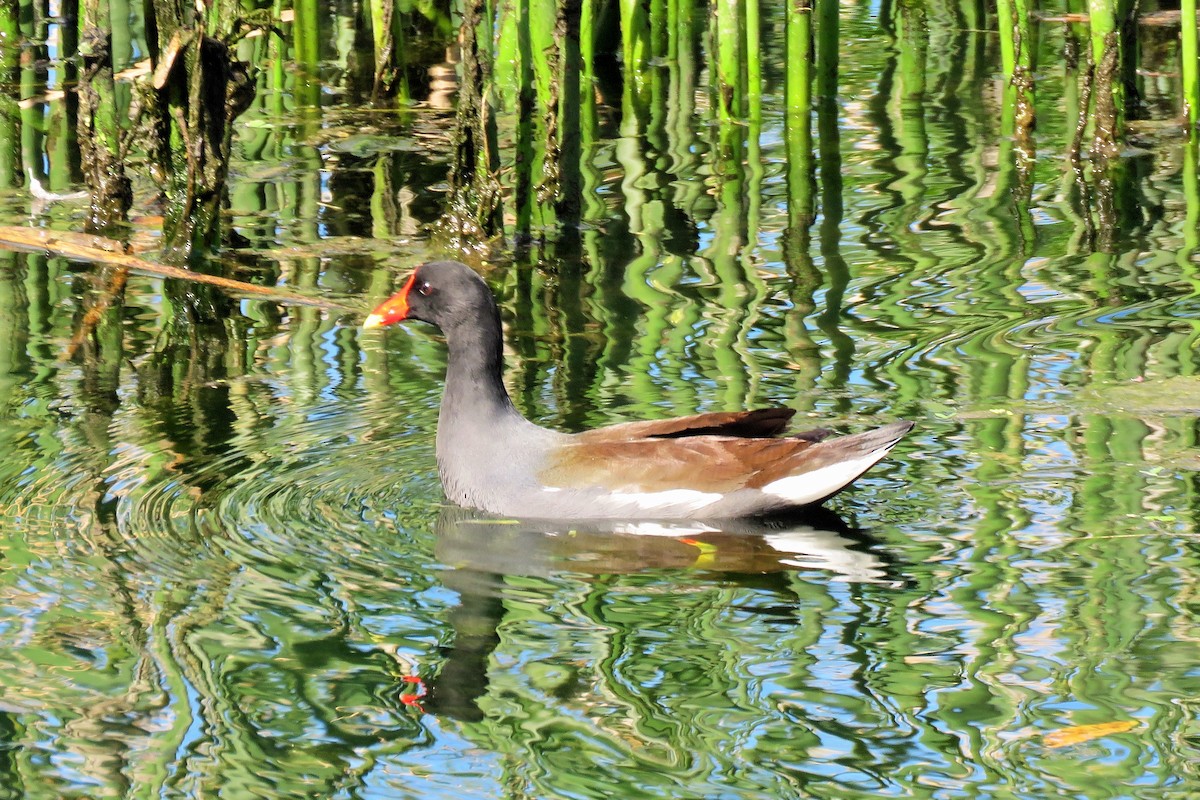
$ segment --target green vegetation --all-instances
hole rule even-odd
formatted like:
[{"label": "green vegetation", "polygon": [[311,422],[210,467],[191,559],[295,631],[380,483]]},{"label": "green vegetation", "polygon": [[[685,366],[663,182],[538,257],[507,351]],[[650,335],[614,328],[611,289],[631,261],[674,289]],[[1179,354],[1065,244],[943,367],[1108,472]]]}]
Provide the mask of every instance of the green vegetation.
[{"label": "green vegetation", "polygon": [[82,36],[79,54],[83,62],[82,79],[78,90],[79,114],[79,157],[91,199],[90,228],[103,232],[123,219],[132,203],[131,181],[125,171],[123,135],[114,78],[113,59],[110,50],[112,16],[108,0],[85,0],[81,21]]},{"label": "green vegetation", "polygon": [[1181,0],[1181,33],[1180,64],[1182,87],[1181,93],[1185,112],[1184,117],[1189,128],[1193,133],[1193,139],[1200,119],[1200,49],[1197,30],[1200,20],[1197,16],[1196,0]]},{"label": "green vegetation", "polygon": [[[453,20],[460,20],[459,113],[444,231],[461,245],[499,235],[539,239],[579,223],[579,210],[590,202],[586,182],[603,95],[595,90],[603,67],[618,58],[625,68],[621,118],[648,121],[662,112],[656,104],[670,98],[670,109],[690,106],[685,84],[668,88],[662,80],[698,50],[709,68],[709,97],[718,131],[712,166],[715,175],[734,169],[751,143],[741,128],[760,119],[776,78],[763,70],[763,54],[783,44],[787,51],[785,105],[793,115],[793,157],[805,159],[804,120],[813,110],[813,81],[819,98],[846,98],[838,92],[839,5],[808,2],[761,8],[756,0],[721,0],[705,7],[669,0],[646,3],[555,0],[457,4],[369,2],[361,15],[335,20],[315,5],[210,4],[204,14],[151,4],[144,13],[106,0],[87,0],[79,11],[80,38],[71,24],[37,24],[22,32],[18,19],[39,20],[30,2],[8,0],[0,10],[0,49],[10,74],[17,71],[15,52],[53,32],[63,55],[80,54],[85,66],[80,74],[77,155],[68,157],[70,146],[42,144],[51,165],[50,187],[70,186],[80,167],[92,199],[92,225],[105,230],[122,221],[133,198],[124,163],[140,148],[149,156],[166,197],[164,248],[170,253],[210,252],[222,238],[218,220],[233,129],[262,75],[262,90],[292,92],[302,106],[318,108],[325,60],[330,55],[347,74],[370,78],[366,98],[402,108],[423,101],[425,76],[454,45]],[[1068,152],[1090,154],[1104,173],[1123,145],[1127,116],[1140,111],[1136,14],[1148,11],[1126,2],[1099,0],[1063,9],[1085,20],[1086,47],[1074,47],[1075,23],[1060,52],[1036,54],[1048,28],[1063,24],[1056,16],[1043,23],[1024,0],[999,0],[992,15],[972,0],[936,12],[922,0],[906,0],[883,7],[876,42],[895,35],[909,64],[897,76],[920,97],[924,55],[931,39],[965,28],[973,38],[986,26],[998,31],[999,60],[1006,85],[1001,107],[1005,135],[1014,138],[1021,159],[1033,159],[1039,102],[1034,93],[1035,74],[1061,63],[1079,84],[1079,125]],[[1189,130],[1195,132],[1198,61],[1195,24],[1183,24],[1176,62],[1181,76],[1175,99]],[[150,56],[150,69],[128,69],[134,29],[154,34],[140,44]],[[796,181],[796,219],[815,218],[806,181]],[[14,134],[0,171],[10,185],[15,177]],[[240,57],[231,49],[248,34],[259,40]],[[22,159],[41,181],[40,160],[27,150]],[[137,139],[131,123],[143,118],[150,138]],[[62,85],[73,86],[73,62],[67,62]],[[14,130],[19,126],[11,108],[1,118]],[[1097,173],[1092,191],[1104,191],[1108,179]],[[331,55],[323,33],[338,29]],[[1182,19],[1195,20],[1194,3],[1188,3]]]}]

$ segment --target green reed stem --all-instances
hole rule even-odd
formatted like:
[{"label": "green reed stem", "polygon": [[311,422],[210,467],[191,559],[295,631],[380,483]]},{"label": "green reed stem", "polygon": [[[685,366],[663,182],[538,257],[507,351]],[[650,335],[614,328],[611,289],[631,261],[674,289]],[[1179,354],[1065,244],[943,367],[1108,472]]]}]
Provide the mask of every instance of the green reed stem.
[{"label": "green reed stem", "polygon": [[372,96],[376,101],[385,96],[394,94],[401,100],[407,100],[409,93],[404,71],[405,39],[402,13],[395,0],[366,0],[369,9],[374,55],[374,79]]},{"label": "green reed stem", "polygon": [[[0,0],[0,76],[9,87],[16,78],[15,70],[19,67],[23,44],[27,44],[32,32],[28,20],[32,15],[28,0]],[[24,31],[21,23],[23,6],[26,12],[23,18],[27,20]]]},{"label": "green reed stem", "polygon": [[[479,48],[479,63],[490,65],[490,81],[485,80],[482,92],[496,92],[497,111],[512,111],[521,87],[520,72],[523,42],[519,10],[512,0],[497,0],[487,3],[487,11],[476,33],[476,42]],[[494,39],[491,32],[494,25],[498,32]]]},{"label": "green reed stem", "polygon": [[[18,102],[6,92],[0,96],[0,187],[10,187],[20,185],[20,112]],[[21,37],[18,0],[0,0],[0,81],[10,86],[18,82],[18,71]]]},{"label": "green reed stem", "polygon": [[761,108],[762,86],[760,10],[759,0],[743,0],[745,12],[745,57],[746,71],[745,76],[746,94],[750,107],[751,117],[761,119]]},{"label": "green reed stem", "polygon": [[646,8],[640,0],[620,0],[620,19],[623,55],[626,81],[632,79],[639,84],[650,57],[649,27]]},{"label": "green reed stem", "polygon": [[558,21],[555,0],[528,0],[527,19],[529,23],[530,69],[535,97],[533,108],[533,123],[535,157],[531,165],[531,184],[535,224],[545,227],[554,224],[554,200],[559,191],[558,150],[561,139],[558,129],[559,105],[563,88],[558,76],[560,53],[554,37]]},{"label": "green reed stem", "polygon": [[793,232],[807,230],[815,215],[813,172],[811,116],[812,92],[812,9],[807,0],[787,3],[785,19],[785,43],[787,56],[785,94],[785,144],[788,155],[787,172],[789,227]]},{"label": "green reed stem", "polygon": [[788,3],[785,19],[786,72],[785,103],[789,114],[801,112],[808,114],[811,107],[812,95],[811,87],[812,41],[812,7],[809,0],[798,0]]},{"label": "green reed stem", "polygon": [[[46,177],[43,158],[43,143],[45,138],[43,116],[44,103],[40,101],[33,103],[28,103],[18,111],[20,120],[17,124],[21,142],[19,163],[24,165],[24,170],[30,179],[44,180]],[[19,96],[21,100],[31,100],[44,94],[47,88],[39,73],[32,65],[23,65],[19,70]],[[26,16],[26,21],[21,26],[21,34],[27,42],[33,35],[33,21]]]},{"label": "green reed stem", "polygon": [[[118,107],[109,49],[111,40],[91,41],[87,48],[80,48],[80,55],[89,68],[87,77],[78,88],[79,107],[78,134],[91,202],[88,228],[99,230],[122,221],[132,202],[132,192],[121,155],[122,113]],[[83,30],[111,31],[111,12],[108,0],[85,0],[79,22]]]},{"label": "green reed stem", "polygon": [[502,12],[515,26],[516,33],[513,38],[516,49],[516,56],[511,63],[509,82],[512,87],[515,108],[510,104],[505,105],[506,116],[515,116],[515,159],[511,175],[514,186],[515,230],[523,234],[528,233],[532,226],[534,197],[532,186],[537,158],[533,117],[537,115],[535,82],[532,64],[531,26],[529,20],[529,4],[523,0],[505,1]]},{"label": "green reed stem", "polygon": [[[649,0],[649,39],[650,51],[654,59],[661,59],[667,57],[669,44],[669,27],[671,20],[668,0]],[[654,69],[654,74],[660,74],[662,70]]]},{"label": "green reed stem", "polygon": [[1198,43],[1197,14],[1196,0],[1181,0],[1181,47],[1180,52],[1183,105],[1184,112],[1190,134],[1194,139],[1197,135],[1197,123],[1200,118],[1200,43]]},{"label": "green reed stem", "polygon": [[996,0],[996,10],[999,44],[1000,42],[1001,68],[1005,76],[1011,78],[1016,64],[1016,44],[1014,40],[1015,27],[1012,23],[1014,17],[1013,0]]},{"label": "green reed stem", "polygon": [[595,6],[597,0],[581,0],[579,12],[579,51],[581,75],[581,85],[584,91],[591,91],[594,78],[595,38],[597,34],[595,18],[596,11]]},{"label": "green reed stem", "polygon": [[1112,157],[1118,152],[1117,139],[1123,127],[1124,92],[1120,79],[1120,55],[1116,0],[1088,0],[1087,4],[1091,30],[1091,53],[1093,65],[1092,97],[1093,141],[1092,150],[1094,154]]},{"label": "green reed stem", "polygon": [[1031,71],[1033,63],[1032,59],[1033,51],[1030,35],[1028,0],[997,0],[997,22],[1001,51],[1001,64],[1004,74],[1011,80],[1018,70]]},{"label": "green reed stem", "polygon": [[15,63],[19,52],[20,34],[19,22],[20,16],[20,0],[0,0],[0,63],[8,66],[9,62]]},{"label": "green reed stem", "polygon": [[1105,38],[1116,31],[1116,10],[1112,0],[1088,0],[1087,4],[1091,34],[1092,57],[1097,64],[1101,62],[1105,52]]},{"label": "green reed stem", "polygon": [[[48,185],[51,190],[59,192],[68,191],[77,180],[79,151],[74,132],[75,119],[72,105],[65,100],[50,102],[47,123],[47,139],[46,158],[48,166]],[[78,27],[61,23],[58,27],[60,54],[63,62],[59,74],[58,87],[75,87],[78,79],[78,67],[75,59],[78,49]],[[112,12],[112,41],[115,48],[122,34],[128,34],[128,21],[119,15],[129,13],[128,4],[119,0],[113,0],[111,4]],[[128,108],[129,86],[114,82],[113,91],[114,102],[117,108]],[[118,50],[113,50],[114,67],[127,63],[117,60]]]},{"label": "green reed stem", "polygon": [[292,0],[295,14],[292,26],[292,41],[295,62],[300,71],[296,81],[294,93],[297,105],[310,108],[319,107],[321,89],[317,76],[317,67],[320,55],[319,50],[320,33],[318,24],[320,17],[318,0]]},{"label": "green reed stem", "polygon": [[19,186],[21,182],[20,173],[20,117],[18,104],[10,97],[0,97],[0,187],[6,188]]},{"label": "green reed stem", "polygon": [[724,120],[739,119],[743,115],[745,87],[743,68],[741,0],[715,0],[713,11],[715,18],[712,41],[716,56],[715,82],[718,118]]}]

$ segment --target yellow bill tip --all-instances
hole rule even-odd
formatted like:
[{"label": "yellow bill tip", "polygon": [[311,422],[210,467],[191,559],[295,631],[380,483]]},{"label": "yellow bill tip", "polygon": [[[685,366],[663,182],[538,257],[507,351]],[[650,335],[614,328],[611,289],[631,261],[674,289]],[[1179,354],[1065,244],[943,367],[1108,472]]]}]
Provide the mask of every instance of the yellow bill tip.
[{"label": "yellow bill tip", "polygon": [[362,325],[363,329],[370,329],[382,326],[384,323],[384,319],[382,315],[376,313],[372,313],[366,317]]}]

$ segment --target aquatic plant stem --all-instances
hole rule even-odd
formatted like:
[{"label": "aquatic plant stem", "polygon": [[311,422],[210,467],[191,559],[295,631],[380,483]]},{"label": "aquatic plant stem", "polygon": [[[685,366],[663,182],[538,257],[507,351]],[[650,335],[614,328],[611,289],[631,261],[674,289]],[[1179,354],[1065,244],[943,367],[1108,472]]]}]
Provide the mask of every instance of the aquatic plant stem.
[{"label": "aquatic plant stem", "polygon": [[82,164],[91,202],[87,227],[98,232],[123,221],[132,203],[131,183],[125,172],[122,155],[120,113],[117,107],[110,47],[110,12],[107,0],[85,0],[81,22],[83,33],[79,50],[83,65],[78,94],[79,100],[78,133]]},{"label": "aquatic plant stem", "polygon": [[15,65],[20,39],[19,21],[20,17],[20,0],[0,0],[0,65],[7,67]]},{"label": "aquatic plant stem", "polygon": [[1033,48],[1031,44],[1031,31],[1029,23],[1029,0],[997,0],[997,22],[1001,47],[1002,70],[1012,83],[1019,74],[1031,72],[1033,68]]},{"label": "aquatic plant stem", "polygon": [[512,180],[515,211],[515,233],[526,238],[530,232],[534,212],[535,194],[533,190],[539,149],[536,143],[535,132],[539,110],[537,106],[537,90],[533,68],[533,47],[531,42],[530,3],[526,0],[506,0],[500,12],[511,19],[516,31],[514,38],[516,53],[511,65],[500,68],[500,62],[495,66],[510,73],[508,78],[513,94],[506,104],[505,111],[515,111],[515,159],[512,170],[505,175]]},{"label": "aquatic plant stem", "polygon": [[485,16],[487,9],[484,0],[465,0],[460,31],[462,62],[449,180],[450,199],[440,227],[459,246],[469,246],[502,231],[502,193],[498,177],[499,151],[491,96],[496,93],[492,76],[493,62],[503,60],[493,57],[491,38],[494,18]]},{"label": "aquatic plant stem", "polygon": [[1091,52],[1093,67],[1091,102],[1093,124],[1092,155],[1110,158],[1115,157],[1118,151],[1117,143],[1123,127],[1124,92],[1120,79],[1120,51],[1116,20],[1115,0],[1088,0],[1087,6],[1091,28]]},{"label": "aquatic plant stem", "polygon": [[[16,99],[5,92],[0,98],[0,187],[10,187],[19,185],[21,180],[20,137],[20,109]],[[21,36],[19,24],[19,13],[18,0],[0,0],[0,81],[9,86],[18,85],[19,81],[18,71]]]},{"label": "aquatic plant stem", "polygon": [[[785,36],[787,59],[785,93],[785,141],[788,154],[787,171],[789,229],[794,236],[801,231],[807,231],[815,216],[813,174],[811,115],[812,93],[812,8],[807,0],[787,4],[785,20]],[[807,246],[797,249],[807,252]]]},{"label": "aquatic plant stem", "polygon": [[745,34],[746,92],[751,119],[761,119],[762,81],[760,27],[760,11],[759,0],[743,0],[745,12]]},{"label": "aquatic plant stem", "polygon": [[534,97],[532,113],[534,140],[537,144],[530,167],[529,183],[534,225],[544,230],[555,224],[555,201],[559,191],[559,177],[560,133],[558,124],[563,88],[559,71],[561,54],[555,38],[558,23],[557,0],[527,0],[526,18],[529,25],[530,66],[529,73],[532,84],[529,88]]},{"label": "aquatic plant stem", "polygon": [[405,43],[403,17],[400,9],[394,0],[367,0],[369,11],[374,52],[374,75],[371,99],[377,102],[385,97],[394,95],[403,101],[408,99],[408,88],[404,70]]},{"label": "aquatic plant stem", "polygon": [[649,28],[646,9],[640,0],[620,0],[620,24],[622,43],[622,50],[626,79],[640,85],[644,77],[644,70],[649,58]]},{"label": "aquatic plant stem", "polygon": [[1006,81],[1003,99],[1002,118],[1007,125],[1002,130],[1002,135],[1014,139],[1023,160],[1031,160],[1033,153],[1032,134],[1035,110],[1032,50],[1028,0],[997,0],[997,22],[1001,47],[1002,67]]},{"label": "aquatic plant stem", "polygon": [[1200,119],[1200,43],[1198,43],[1197,14],[1196,0],[1181,0],[1181,38],[1180,59],[1184,117],[1189,131],[1189,136],[1194,140],[1198,135],[1197,124]]},{"label": "aquatic plant stem", "polygon": [[298,71],[293,92],[298,105],[308,108],[319,108],[321,87],[317,74],[318,64],[320,56],[319,49],[320,34],[318,26],[320,18],[317,0],[293,0],[293,7],[296,12],[291,26],[292,40],[292,56]]},{"label": "aquatic plant stem", "polygon": [[743,70],[741,0],[715,0],[713,7],[714,21],[711,40],[715,54],[714,79],[718,119],[724,121],[740,119],[744,112],[745,84]]},{"label": "aquatic plant stem", "polygon": [[802,112],[807,114],[811,107],[812,94],[811,89],[812,37],[812,7],[808,0],[800,0],[794,3],[788,3],[785,21],[785,43],[787,56],[786,71],[785,101],[788,114]]},{"label": "aquatic plant stem", "polygon": [[[80,176],[79,163],[80,149],[75,142],[74,131],[79,121],[65,95],[62,102],[51,102],[47,119],[46,160],[48,168],[48,186],[52,193],[70,194]],[[78,83],[78,65],[72,54],[79,52],[78,27],[71,25],[57,25],[59,51],[64,54],[64,62],[55,88],[73,87]],[[122,34],[128,31],[127,17],[129,12],[128,5],[122,0],[110,0],[112,27],[110,38],[113,69],[121,65],[118,55],[118,47],[127,47],[127,43],[118,46]],[[129,84],[116,83],[114,75],[113,93],[114,103],[118,109],[129,108]]]},{"label": "aquatic plant stem", "polygon": [[1016,44],[1014,40],[1014,33],[1015,27],[1012,23],[1014,16],[1013,4],[1015,0],[996,0],[996,12],[1001,61],[1001,70],[1006,77],[1011,79],[1016,63]]}]

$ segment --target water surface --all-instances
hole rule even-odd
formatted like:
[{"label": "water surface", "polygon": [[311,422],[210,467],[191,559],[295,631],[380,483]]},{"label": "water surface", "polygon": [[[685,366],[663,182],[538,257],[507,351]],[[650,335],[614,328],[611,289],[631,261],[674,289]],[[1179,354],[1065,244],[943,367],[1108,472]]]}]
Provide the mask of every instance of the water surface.
[{"label": "water surface", "polygon": [[[714,175],[708,120],[609,126],[586,157],[596,177],[582,227],[476,261],[503,303],[510,391],[531,419],[572,430],[622,420],[783,403],[798,410],[798,423],[852,431],[904,417],[918,426],[887,460],[821,514],[794,524],[603,528],[488,520],[444,505],[432,452],[445,351],[435,331],[419,325],[363,333],[360,315],[193,294],[193,288],[138,275],[71,352],[85,308],[110,291],[107,272],[38,254],[0,255],[0,797],[671,797],[1186,798],[1200,794],[1200,539],[1197,535],[1198,294],[1195,155],[1166,134],[1125,159],[1124,201],[1107,217],[1064,162],[1066,80],[1039,85],[1042,120],[1029,200],[1011,192],[1013,163],[996,128],[990,39],[960,33],[926,64],[923,100],[903,104],[896,59],[857,6],[843,21],[861,56],[845,67],[836,138],[821,141],[816,223],[795,229],[777,82],[771,84],[745,173]],[[293,107],[291,96],[263,92],[239,133],[228,222],[243,240],[227,253],[238,277],[319,292],[365,309],[396,289],[414,263],[446,253],[425,233],[444,195],[446,112],[421,104],[402,116],[343,103],[335,88],[320,107]],[[78,230],[85,209],[67,202],[35,205],[17,189],[0,194],[5,222]]]}]

